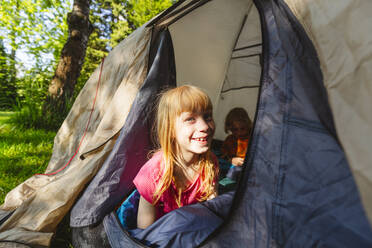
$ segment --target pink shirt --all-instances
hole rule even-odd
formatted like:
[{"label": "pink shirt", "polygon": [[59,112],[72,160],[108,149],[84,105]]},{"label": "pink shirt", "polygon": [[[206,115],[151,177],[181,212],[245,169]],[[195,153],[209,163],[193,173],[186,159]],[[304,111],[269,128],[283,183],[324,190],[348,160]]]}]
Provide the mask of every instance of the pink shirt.
[{"label": "pink shirt", "polygon": [[[153,196],[156,190],[158,184],[162,175],[162,152],[156,152],[150,160],[145,163],[133,181],[140,195],[150,203],[154,202],[153,201]],[[157,209],[157,218],[159,218],[165,214],[173,210],[179,208],[174,198],[175,189],[175,185],[172,183],[171,187],[164,191],[156,205]],[[200,176],[199,176],[181,193],[181,205],[183,206],[195,203],[197,203],[200,196],[198,190],[202,185]],[[218,168],[217,159],[213,155],[213,159],[215,162],[215,168]]]}]

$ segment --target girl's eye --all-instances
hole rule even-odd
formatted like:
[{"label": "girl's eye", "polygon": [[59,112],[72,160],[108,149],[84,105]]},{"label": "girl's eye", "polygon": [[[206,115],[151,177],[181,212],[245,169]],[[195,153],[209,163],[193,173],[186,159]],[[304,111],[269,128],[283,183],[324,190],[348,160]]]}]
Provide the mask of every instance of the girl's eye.
[{"label": "girl's eye", "polygon": [[195,118],[193,117],[188,117],[188,119],[187,117],[185,121],[187,122],[191,122],[195,120]]},{"label": "girl's eye", "polygon": [[204,117],[205,121],[209,121],[208,122],[213,120],[213,119],[211,114],[206,114]]}]

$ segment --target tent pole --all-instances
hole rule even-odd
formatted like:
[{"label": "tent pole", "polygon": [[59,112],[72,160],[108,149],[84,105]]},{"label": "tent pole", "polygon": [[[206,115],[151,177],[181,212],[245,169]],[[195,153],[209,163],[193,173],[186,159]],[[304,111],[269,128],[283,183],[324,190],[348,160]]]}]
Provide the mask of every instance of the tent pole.
[{"label": "tent pole", "polygon": [[251,48],[260,46],[263,44],[261,43],[256,43],[258,44],[250,45],[251,46],[246,46],[234,49],[233,52],[237,51]]},{"label": "tent pole", "polygon": [[258,88],[261,86],[259,85],[255,85],[251,86],[245,86],[233,88],[229,88],[228,90],[221,91],[221,93],[225,93],[230,91],[243,89],[250,88]]},{"label": "tent pole", "polygon": [[[243,19],[241,26],[236,39],[234,43],[233,50],[233,52],[236,47],[238,41],[240,37],[242,31],[245,25],[248,15],[246,14]],[[249,10],[248,11],[249,13]]]},{"label": "tent pole", "polygon": [[178,9],[175,9],[179,6],[184,2],[185,2],[185,0],[181,0],[183,1],[178,2],[170,7],[173,9],[168,9],[164,12],[158,17],[149,23],[146,27],[152,26],[165,21],[187,9],[191,6],[192,6],[203,0],[193,0],[184,6]]},{"label": "tent pole", "polygon": [[231,60],[235,59],[244,58],[253,57],[262,55],[260,54],[262,53],[258,53],[254,54],[241,56],[231,57]]},{"label": "tent pole", "polygon": [[[179,20],[180,19],[189,13],[205,4],[210,1],[213,1],[211,0],[201,0],[201,1],[185,11],[181,14],[177,16],[169,22],[164,26],[168,27]],[[187,6],[186,8],[186,5],[184,9],[185,9],[190,6]],[[175,14],[177,14],[176,12]]]},{"label": "tent pole", "polygon": [[164,19],[164,17],[170,13],[184,2],[187,0],[180,0],[174,4],[163,12],[157,17],[151,21],[151,22],[146,25],[146,27],[150,27],[158,23],[160,21],[158,20]]}]

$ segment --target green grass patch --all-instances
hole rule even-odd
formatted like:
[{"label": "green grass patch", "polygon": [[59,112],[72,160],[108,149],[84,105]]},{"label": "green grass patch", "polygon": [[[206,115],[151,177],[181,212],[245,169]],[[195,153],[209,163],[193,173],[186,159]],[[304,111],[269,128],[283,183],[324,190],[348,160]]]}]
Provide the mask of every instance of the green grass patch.
[{"label": "green grass patch", "polygon": [[0,125],[6,123],[7,123],[7,122],[10,118],[13,114],[14,116],[14,112],[7,112],[3,111],[5,112],[0,112]]},{"label": "green grass patch", "polygon": [[0,204],[2,204],[7,193],[28,178],[36,173],[43,173],[50,159],[52,151],[54,137],[56,133],[52,131],[29,129],[20,130],[7,122],[13,113],[9,112],[0,112]]},{"label": "green grass patch", "polygon": [[[12,118],[18,113],[8,112],[0,112],[0,204],[2,204],[7,193],[21,183],[36,173],[43,173],[48,165],[52,152],[53,142],[56,132],[37,129],[19,129],[12,122]],[[68,222],[69,219],[67,215],[59,225],[56,233],[52,241],[51,247],[73,247],[72,245],[70,229]]]}]

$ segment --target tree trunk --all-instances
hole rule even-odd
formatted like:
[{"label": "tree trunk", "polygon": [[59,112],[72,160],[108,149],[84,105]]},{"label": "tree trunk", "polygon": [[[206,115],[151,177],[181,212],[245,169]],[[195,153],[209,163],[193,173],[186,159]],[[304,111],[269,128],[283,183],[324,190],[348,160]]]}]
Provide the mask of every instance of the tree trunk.
[{"label": "tree trunk", "polygon": [[[17,31],[13,27],[11,30],[11,52],[9,58],[10,58],[9,63],[10,61],[9,76],[10,82],[15,85],[16,83],[16,76],[17,72],[16,67],[16,51],[18,46],[17,43],[16,39],[17,35]],[[18,1],[15,1],[15,16],[14,18],[15,24],[17,27],[20,23],[20,11],[19,9],[20,1],[16,0]]]},{"label": "tree trunk", "polygon": [[89,37],[93,29],[93,27],[89,20],[90,0],[74,0],[73,8],[71,12],[69,13],[67,18],[69,30],[69,35],[67,41],[62,50],[61,57],[56,69],[55,73],[49,86],[49,103],[46,104],[56,104],[56,101],[59,102],[58,105],[65,105],[65,100],[71,98],[84,61]]}]

